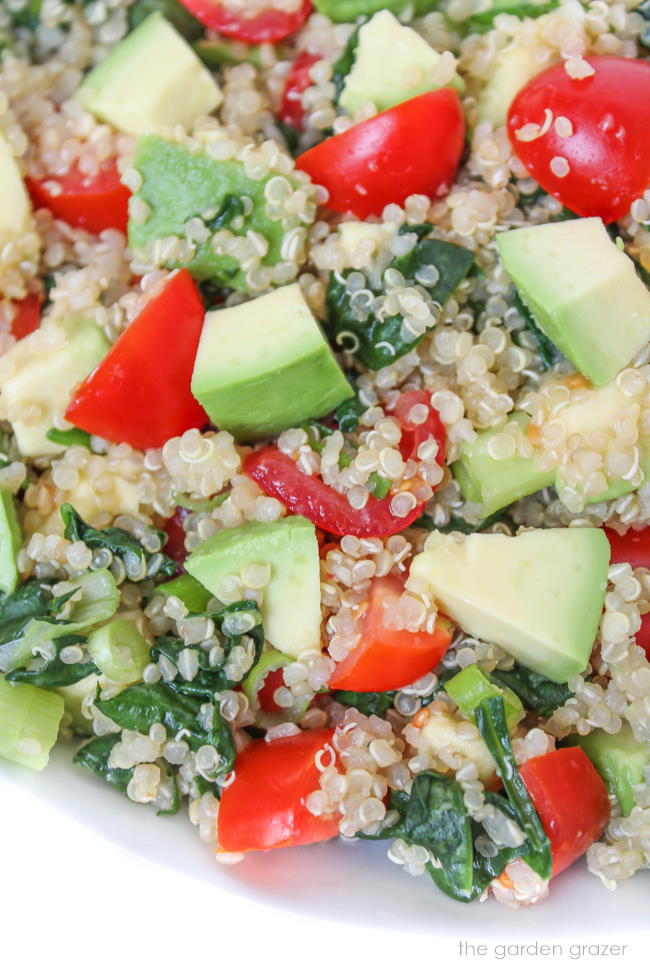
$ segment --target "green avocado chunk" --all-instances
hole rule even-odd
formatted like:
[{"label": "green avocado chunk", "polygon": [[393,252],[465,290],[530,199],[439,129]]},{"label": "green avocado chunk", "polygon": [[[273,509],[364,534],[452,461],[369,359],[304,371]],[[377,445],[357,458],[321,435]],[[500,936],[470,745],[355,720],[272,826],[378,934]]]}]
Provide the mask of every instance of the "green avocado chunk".
[{"label": "green avocado chunk", "polygon": [[245,442],[268,437],[308,419],[325,415],[351,396],[353,391],[333,355],[297,284],[278,289],[250,302],[215,310],[207,314],[197,354],[192,382],[192,392],[216,425],[231,432],[237,439]]},{"label": "green avocado chunk", "polygon": [[210,592],[189,574],[186,573],[159,585],[154,589],[153,594],[163,594],[166,598],[175,597],[182,601],[190,613],[204,613],[212,596]]},{"label": "green avocado chunk", "polygon": [[[136,252],[144,251],[146,257],[161,250],[169,238],[177,237],[185,244],[188,253],[177,258],[163,256],[160,262],[169,268],[187,267],[195,278],[246,293],[252,291],[247,272],[242,270],[238,258],[212,248],[213,235],[226,229],[243,242],[252,231],[266,248],[260,266],[271,268],[283,261],[282,246],[286,231],[281,220],[268,216],[267,185],[278,173],[272,171],[264,178],[254,179],[247,175],[243,163],[235,159],[215,160],[203,151],[196,152],[155,135],[144,135],[139,140],[133,165],[142,177],[142,185],[133,198],[143,201],[149,209],[149,215],[142,223],[130,218],[128,233],[130,247]],[[191,245],[186,239],[186,223],[197,217],[210,232],[206,240]],[[301,226],[296,217],[296,228]]]},{"label": "green avocado chunk", "polygon": [[16,563],[16,556],[21,543],[21,533],[15,509],[13,497],[6,486],[2,485],[0,489],[0,591],[10,595],[15,589],[19,578]]},{"label": "green avocado chunk", "polygon": [[601,529],[576,527],[530,530],[512,538],[502,534],[468,534],[431,532],[424,550],[412,561],[407,588],[431,594],[439,608],[471,635],[501,647],[521,663],[551,680],[562,683],[584,670],[589,659],[600,621],[607,584],[610,550],[606,535]]},{"label": "green avocado chunk", "polygon": [[650,292],[636,274],[633,262],[611,240],[600,218],[585,218],[520,228],[498,234],[497,241],[502,261],[540,329],[586,377],[598,386],[606,385],[627,365],[650,338]]},{"label": "green avocado chunk", "polygon": [[228,593],[221,588],[225,579],[239,576],[246,567],[252,563],[268,565],[271,570],[270,580],[264,588],[261,609],[266,639],[278,650],[294,658],[306,650],[319,650],[321,645],[320,566],[315,526],[305,518],[292,516],[270,523],[247,523],[239,527],[221,530],[197,547],[185,564],[185,568],[213,594],[225,602],[230,601]]},{"label": "green avocado chunk", "polygon": [[585,736],[575,735],[564,740],[563,744],[579,746],[584,750],[606,783],[609,792],[615,794],[618,798],[623,816],[628,816],[635,805],[634,787],[645,782],[644,768],[650,765],[650,744],[637,741],[630,727],[625,725],[618,733],[610,734],[601,729],[596,729]]}]

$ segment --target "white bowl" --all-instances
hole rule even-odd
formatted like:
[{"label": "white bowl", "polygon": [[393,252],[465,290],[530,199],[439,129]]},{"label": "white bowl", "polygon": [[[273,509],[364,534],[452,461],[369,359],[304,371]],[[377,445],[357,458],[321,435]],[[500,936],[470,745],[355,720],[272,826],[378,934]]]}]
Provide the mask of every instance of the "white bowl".
[{"label": "white bowl", "polygon": [[36,774],[0,760],[0,779],[4,778],[80,823],[125,848],[197,880],[251,900],[336,922],[417,933],[489,939],[520,937],[530,939],[610,936],[618,932],[648,931],[647,875],[639,874],[612,894],[580,863],[552,883],[551,897],[535,907],[513,912],[491,900],[463,906],[441,894],[427,876],[412,878],[386,859],[384,842],[346,842],[338,840],[316,846],[247,855],[241,864],[231,867],[220,866],[182,812],[176,817],[156,817],[151,810],[131,803],[114,789],[71,762],[72,748],[58,746],[46,771]]}]

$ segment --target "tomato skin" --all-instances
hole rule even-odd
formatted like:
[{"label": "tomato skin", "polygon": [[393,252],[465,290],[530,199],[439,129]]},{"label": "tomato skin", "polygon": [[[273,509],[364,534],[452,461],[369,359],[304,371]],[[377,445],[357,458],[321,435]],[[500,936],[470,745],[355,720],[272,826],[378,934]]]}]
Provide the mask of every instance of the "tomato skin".
[{"label": "tomato skin", "polygon": [[576,745],[530,759],[521,765],[519,770],[550,842],[553,861],[553,876],[557,876],[585,853],[589,846],[597,840],[605,828],[611,813],[610,801],[605,784],[585,752]]},{"label": "tomato skin", "polygon": [[[128,220],[128,203],[131,192],[121,183],[115,160],[107,162],[95,176],[84,176],[75,164],[64,176],[49,176],[39,180],[29,177],[25,180],[35,206],[48,208],[55,217],[76,228],[84,229],[96,235],[107,229],[117,229],[126,235]],[[46,185],[51,182],[59,183],[62,191],[56,195]]]},{"label": "tomato skin", "polygon": [[305,0],[297,10],[291,13],[271,9],[253,17],[248,17],[230,10],[218,0],[180,0],[183,6],[188,10],[205,26],[223,35],[245,43],[257,44],[264,43],[275,43],[287,37],[299,29],[311,14],[313,7],[311,0]]},{"label": "tomato skin", "polygon": [[188,271],[182,268],[166,280],[161,291],[154,296],[122,334],[105,357],[79,387],[66,411],[66,419],[87,432],[117,443],[126,442],[139,449],[162,447],[167,440],[191,428],[204,426],[208,421],[207,414],[191,394],[190,383],[205,314],[200,295]]},{"label": "tomato skin", "polygon": [[187,558],[188,554],[185,544],[185,533],[183,527],[183,523],[188,511],[184,508],[178,507],[173,515],[164,522],[163,529],[168,537],[166,542],[163,548],[163,552],[177,564],[178,574],[184,572],[184,563]]},{"label": "tomato skin", "polygon": [[338,835],[338,818],[315,817],[305,808],[305,798],[319,786],[320,772],[313,763],[317,754],[333,740],[333,729],[317,729],[270,741],[256,740],[239,753],[236,760],[234,781],[223,791],[218,812],[218,849],[223,852],[245,852],[255,850],[267,850],[319,842]]},{"label": "tomato skin", "polygon": [[258,693],[258,706],[261,711],[267,713],[273,713],[281,711],[282,707],[275,702],[274,697],[275,691],[281,687],[286,686],[283,677],[283,668],[278,668],[268,674]]},{"label": "tomato skin", "polygon": [[311,86],[312,82],[310,75],[310,71],[314,64],[321,60],[321,55],[313,54],[308,51],[302,51],[296,58],[288,75],[279,112],[279,118],[282,123],[300,131],[304,130],[305,120],[305,112],[302,106],[301,99],[302,93]]},{"label": "tomato skin", "polygon": [[[444,462],[446,439],[446,431],[438,413],[431,405],[431,394],[423,390],[413,390],[401,393],[391,413],[399,420],[402,430],[402,435],[399,446],[400,451],[404,460],[411,458],[416,459],[419,446],[427,440],[433,437],[439,444],[436,460],[440,465]],[[415,424],[409,418],[410,412],[415,405],[425,405],[430,413],[423,424]]]},{"label": "tomato skin", "polygon": [[40,325],[43,300],[42,294],[32,293],[19,301],[13,303],[15,312],[10,327],[11,333],[16,340],[20,340],[37,329]]},{"label": "tomato skin", "polygon": [[[535,179],[548,192],[579,216],[599,216],[608,224],[626,214],[635,198],[642,196],[650,181],[650,62],[613,56],[597,56],[585,59],[596,69],[591,77],[573,80],[567,73],[563,63],[552,66],[530,81],[514,99],[508,115],[508,133],[515,153]],[[560,137],[552,124],[546,135],[525,143],[516,137],[516,131],[529,122],[543,125],[547,108],[557,118],[563,116],[569,119],[573,127],[573,135]],[[569,162],[569,173],[563,177],[556,176],[549,167],[553,157],[563,157]]]},{"label": "tomato skin", "polygon": [[294,514],[303,515],[329,534],[340,537],[347,534],[352,534],[358,537],[384,537],[400,532],[418,518],[424,509],[425,504],[419,504],[406,516],[398,518],[390,512],[390,496],[382,500],[370,496],[364,508],[360,510],[354,509],[343,495],[324,483],[320,477],[305,474],[297,468],[295,461],[273,445],[251,453],[244,462],[244,473],[257,483],[265,493],[280,500]]},{"label": "tomato skin", "polygon": [[402,204],[410,194],[423,194],[430,197],[441,196],[450,189],[463,151],[465,129],[461,103],[457,92],[451,88],[443,88],[410,99],[354,126],[346,132],[331,137],[299,156],[295,165],[309,174],[314,183],[324,186],[329,192],[328,207],[340,213],[351,212],[363,220],[372,215],[379,216],[386,205],[392,203]]},{"label": "tomato skin", "polygon": [[399,596],[404,590],[403,583],[393,575],[374,580],[371,587],[368,606],[362,621],[362,632],[359,644],[344,660],[338,663],[330,681],[331,689],[364,692],[377,692],[393,690],[411,684],[430,671],[439,664],[451,641],[452,627],[444,620],[438,622],[433,634],[386,629],[383,620],[385,598]]},{"label": "tomato skin", "polygon": [[650,527],[639,530],[629,529],[622,535],[610,528],[604,528],[605,532],[610,543],[611,553],[610,563],[614,564],[621,563],[629,563],[633,569],[642,568],[650,569]]}]

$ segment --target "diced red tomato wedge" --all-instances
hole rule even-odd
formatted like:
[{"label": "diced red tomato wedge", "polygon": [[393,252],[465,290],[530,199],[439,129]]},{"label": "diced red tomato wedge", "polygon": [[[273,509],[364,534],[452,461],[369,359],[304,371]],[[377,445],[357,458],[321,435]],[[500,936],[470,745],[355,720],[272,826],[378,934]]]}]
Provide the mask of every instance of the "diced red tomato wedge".
[{"label": "diced red tomato wedge", "polygon": [[[320,772],[315,763],[316,758],[332,741],[333,731],[317,729],[300,732],[295,735],[270,741],[258,740],[251,743],[237,756],[234,782],[223,790],[218,813],[218,850],[225,852],[242,852],[302,845],[323,841],[338,835],[338,818],[315,817],[306,809],[305,801],[308,795],[319,787]],[[323,768],[332,760],[323,755]]]},{"label": "diced red tomato wedge", "polygon": [[[126,234],[128,219],[128,203],[131,192],[121,183],[115,160],[110,160],[94,176],[87,176],[81,173],[75,163],[65,175],[48,177],[37,180],[29,177],[25,180],[35,206],[49,208],[55,217],[76,228],[82,228],[96,235],[107,229],[116,229]],[[51,184],[58,184],[60,192],[52,192]]]},{"label": "diced red tomato wedge", "polygon": [[650,613],[646,613],[641,616],[641,626],[639,630],[634,636],[635,641],[644,651],[649,662],[650,662]]},{"label": "diced red tomato wedge", "polygon": [[186,509],[178,507],[173,515],[164,522],[163,529],[168,537],[163,549],[164,553],[176,563],[179,573],[184,571],[184,563],[188,556],[187,550],[185,546],[185,533],[183,527],[184,520],[188,513]]},{"label": "diced red tomato wedge", "polygon": [[302,50],[295,60],[287,77],[279,114],[280,122],[301,131],[304,127],[305,119],[305,113],[302,106],[301,97],[303,93],[312,83],[310,75],[310,71],[314,64],[321,60],[321,56]]},{"label": "diced red tomato wedge", "polygon": [[14,315],[10,326],[12,334],[18,341],[37,329],[40,324],[41,318],[41,310],[43,302],[42,294],[38,293],[32,293],[23,299],[14,303]]},{"label": "diced red tomato wedge", "polygon": [[227,0],[179,0],[183,5],[205,26],[225,36],[250,44],[275,43],[287,37],[299,29],[308,18],[313,8],[311,0],[304,0],[295,11],[289,12],[274,8],[270,3],[268,9],[261,13],[249,16],[229,8]]},{"label": "diced red tomato wedge", "polygon": [[633,569],[642,568],[650,569],[650,527],[639,530],[629,529],[622,535],[610,528],[604,528],[609,542],[611,551],[610,563],[614,564],[623,563],[629,563]]},{"label": "diced red tomato wedge", "polygon": [[[417,458],[417,451],[421,444],[433,437],[439,444],[436,460],[440,464],[444,463],[446,436],[446,431],[438,413],[431,405],[431,393],[423,390],[414,390],[401,393],[391,413],[399,420],[403,432],[399,446],[402,456],[405,460]],[[428,414],[423,423],[415,423],[411,418],[412,409],[423,405],[428,410]]]},{"label": "diced red tomato wedge", "polygon": [[553,876],[558,875],[584,854],[590,845],[596,841],[602,833],[610,816],[610,801],[605,784],[584,751],[577,746],[560,749],[531,759],[520,766],[519,770],[551,844],[553,863]]},{"label": "diced red tomato wedge", "polygon": [[402,204],[412,193],[435,197],[443,195],[451,188],[463,149],[465,128],[461,104],[457,91],[451,88],[443,88],[410,99],[354,126],[345,132],[327,139],[298,157],[296,166],[309,174],[314,183],[324,186],[329,192],[328,207],[340,213],[350,212],[363,219],[372,215],[379,216],[385,206],[391,203]]},{"label": "diced red tomato wedge", "polygon": [[451,641],[453,625],[444,619],[439,619],[433,633],[389,629],[384,622],[385,604],[390,600],[399,597],[404,590],[403,583],[393,575],[373,581],[370,591],[368,607],[363,617],[360,642],[336,668],[330,682],[331,689],[364,692],[393,690],[410,684],[426,674],[439,664]]},{"label": "diced red tomato wedge", "polygon": [[[581,216],[600,216],[607,224],[626,214],[635,199],[642,196],[650,181],[650,64],[648,60],[611,56],[598,56],[586,58],[594,71],[590,76],[579,79],[570,77],[563,63],[552,66],[530,81],[515,98],[509,110],[508,132],[515,153],[538,183],[571,210]],[[538,125],[539,137],[521,139],[523,126]]]},{"label": "diced red tomato wedge", "polygon": [[401,532],[422,514],[425,504],[418,504],[407,516],[397,517],[390,510],[390,497],[381,500],[370,496],[365,506],[361,510],[354,509],[343,495],[323,482],[320,477],[308,475],[298,469],[294,460],[273,445],[251,453],[244,462],[244,471],[267,494],[280,500],[293,513],[305,516],[317,526],[331,534],[339,537],[350,534],[360,537],[384,537]]},{"label": "diced red tomato wedge", "polygon": [[268,674],[258,693],[258,702],[259,708],[262,712],[271,713],[277,712],[282,710],[281,706],[277,704],[274,698],[275,691],[281,687],[285,686],[283,675],[283,668],[278,668]]},{"label": "diced red tomato wedge", "polygon": [[204,426],[208,421],[207,415],[191,393],[190,383],[204,318],[204,309],[199,292],[189,272],[184,269],[174,273],[123,333],[103,360],[78,388],[65,414],[67,420],[85,431],[114,442],[125,442],[140,449],[161,447],[167,440],[191,428]]}]

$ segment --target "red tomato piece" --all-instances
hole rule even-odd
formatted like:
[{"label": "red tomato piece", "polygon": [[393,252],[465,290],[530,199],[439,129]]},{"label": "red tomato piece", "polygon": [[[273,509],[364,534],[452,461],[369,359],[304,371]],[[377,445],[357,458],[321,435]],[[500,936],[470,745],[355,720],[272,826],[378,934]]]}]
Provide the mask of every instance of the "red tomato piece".
[{"label": "red tomato piece", "polygon": [[465,129],[461,103],[457,92],[451,88],[443,88],[410,99],[354,126],[345,132],[327,139],[298,157],[296,166],[309,174],[314,183],[324,186],[329,192],[328,207],[338,212],[350,212],[363,219],[372,215],[379,216],[385,206],[391,203],[402,204],[412,193],[435,197],[443,195],[451,188],[463,149]]},{"label": "red tomato piece", "polygon": [[610,801],[605,784],[584,751],[577,746],[560,749],[531,759],[520,766],[519,770],[551,844],[554,877],[583,855],[602,833],[610,816]]},{"label": "red tomato piece", "polygon": [[650,528],[638,530],[629,529],[622,535],[610,528],[604,528],[612,551],[610,560],[612,564],[623,563],[629,563],[633,569],[642,568],[650,569]]},{"label": "red tomato piece", "polygon": [[368,607],[363,617],[360,642],[336,668],[330,682],[331,689],[364,692],[376,692],[392,690],[405,686],[419,679],[439,664],[451,641],[452,625],[443,619],[438,621],[433,633],[389,629],[384,622],[385,602],[397,598],[404,590],[403,583],[395,577],[389,576],[374,580],[371,586]]},{"label": "red tomato piece", "polygon": [[279,114],[280,122],[301,131],[304,127],[305,119],[305,113],[302,106],[301,97],[304,91],[311,86],[312,82],[310,75],[310,70],[322,57],[317,54],[313,54],[308,51],[302,51],[295,60],[287,77]]},{"label": "red tomato piece", "polygon": [[278,668],[268,674],[263,684],[258,693],[258,704],[261,711],[268,713],[274,713],[282,710],[282,707],[275,702],[274,697],[275,691],[281,687],[285,686],[282,668]]},{"label": "red tomato piece", "polygon": [[307,730],[295,735],[270,741],[258,740],[251,743],[237,756],[234,782],[223,790],[218,813],[218,836],[219,850],[225,852],[242,852],[302,845],[326,840],[338,835],[338,818],[314,817],[305,806],[306,797],[319,786],[320,771],[314,763],[318,754],[332,742],[333,730]]},{"label": "red tomato piece", "polygon": [[32,293],[23,299],[14,303],[14,315],[10,326],[12,335],[18,340],[23,338],[38,328],[41,320],[41,310],[43,302],[43,296],[39,293]]},{"label": "red tomato piece", "polygon": [[83,430],[114,442],[126,442],[139,449],[159,448],[169,439],[191,428],[204,426],[208,421],[207,415],[191,393],[190,383],[204,319],[204,309],[198,289],[188,271],[184,269],[173,274],[122,334],[103,360],[78,388],[65,414],[66,419]]},{"label": "red tomato piece", "polygon": [[173,515],[164,522],[163,529],[168,537],[163,549],[164,553],[176,563],[179,573],[184,572],[184,563],[188,556],[187,550],[185,546],[185,532],[183,528],[183,522],[188,513],[186,509],[178,507]]},{"label": "red tomato piece", "polygon": [[[417,453],[419,446],[427,440],[433,438],[438,442],[439,446],[436,458],[437,463],[443,464],[445,455],[446,431],[438,413],[431,405],[431,393],[423,390],[413,390],[401,393],[391,413],[398,419],[402,428],[402,435],[399,447],[403,457],[406,461],[410,458],[417,459]],[[428,411],[428,415],[424,422],[419,424],[413,422],[409,417],[413,406],[424,405]]]},{"label": "red tomato piece", "polygon": [[[63,176],[49,176],[38,180],[28,177],[26,182],[35,206],[48,208],[55,217],[76,228],[82,228],[96,235],[107,229],[115,229],[127,234],[129,189],[121,183],[115,160],[113,159],[104,164],[96,175],[86,176],[81,173],[76,164]],[[62,192],[54,193],[50,187],[52,183],[58,184]]]},{"label": "red tomato piece", "polygon": [[[596,72],[583,80],[569,77],[563,63],[552,66],[530,81],[514,99],[508,115],[508,131],[515,153],[543,188],[580,216],[599,216],[607,224],[626,214],[634,200],[642,195],[650,182],[650,62],[614,56],[598,56],[586,59]],[[543,136],[523,142],[516,134],[523,126],[532,122],[544,129],[549,112],[554,119]],[[553,159],[566,160],[566,165],[557,162],[552,166]],[[558,166],[563,166],[566,173],[561,175]],[[567,118],[571,126],[558,121]]]},{"label": "red tomato piece", "polygon": [[179,0],[183,5],[205,26],[225,36],[250,44],[275,43],[287,37],[298,30],[308,18],[313,8],[311,0],[303,0],[302,4],[293,12],[286,12],[272,7],[259,14],[248,16],[229,9],[227,2],[216,0]]},{"label": "red tomato piece", "polygon": [[390,510],[390,496],[381,500],[370,496],[365,507],[359,510],[353,508],[344,496],[322,481],[320,477],[308,475],[299,470],[291,457],[283,453],[274,445],[251,453],[244,462],[244,472],[261,487],[265,493],[280,500],[292,513],[303,515],[329,534],[340,537],[349,533],[359,537],[384,537],[398,533],[414,522],[421,514],[426,505],[420,503],[405,517],[396,517]]}]

